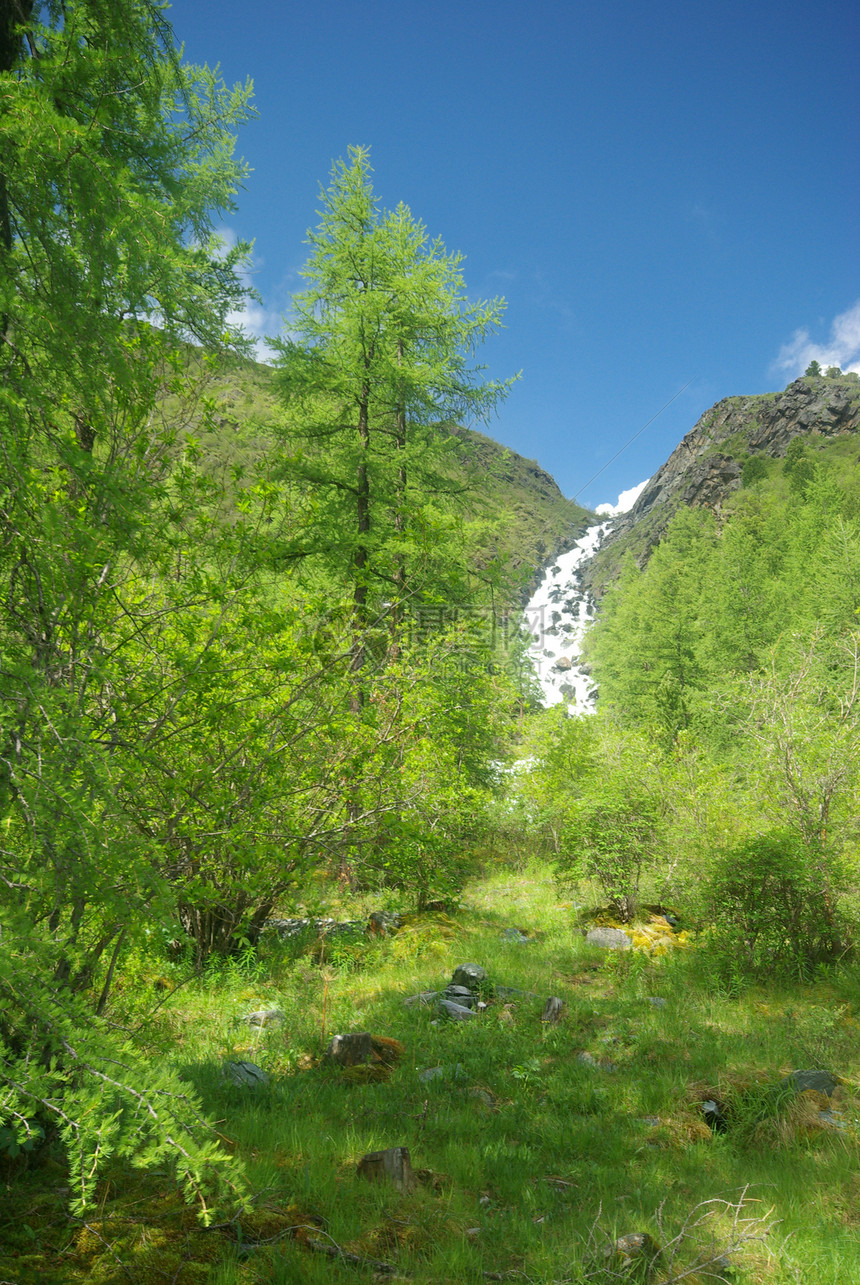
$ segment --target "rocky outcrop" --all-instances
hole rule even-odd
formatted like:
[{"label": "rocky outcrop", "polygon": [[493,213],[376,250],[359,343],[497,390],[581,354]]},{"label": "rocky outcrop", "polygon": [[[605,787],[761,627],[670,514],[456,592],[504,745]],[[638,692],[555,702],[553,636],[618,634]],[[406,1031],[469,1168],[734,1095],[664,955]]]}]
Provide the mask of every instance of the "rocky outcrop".
[{"label": "rocky outcrop", "polygon": [[680,507],[707,507],[718,513],[726,497],[741,486],[743,460],[756,454],[777,459],[785,454],[791,440],[798,436],[831,437],[860,431],[860,378],[854,374],[837,377],[805,377],[795,380],[784,392],[724,399],[705,413],[659,469],[630,510],[614,520],[597,555],[583,568],[583,586],[596,598],[615,576],[623,553],[629,549],[642,565]]}]

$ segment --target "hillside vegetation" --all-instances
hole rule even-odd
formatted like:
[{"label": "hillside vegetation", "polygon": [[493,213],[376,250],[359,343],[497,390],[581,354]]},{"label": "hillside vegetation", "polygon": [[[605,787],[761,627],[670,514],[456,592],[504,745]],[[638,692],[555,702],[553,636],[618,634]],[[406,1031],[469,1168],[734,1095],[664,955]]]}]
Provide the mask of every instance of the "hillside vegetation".
[{"label": "hillside vegetation", "polygon": [[[514,380],[487,381],[475,355],[502,323],[504,300],[468,297],[461,262],[401,204],[387,211],[375,200],[368,149],[353,148],[331,168],[288,334],[273,338],[273,368],[259,366],[230,320],[242,310],[248,246],[226,247],[216,234],[245,176],[232,151],[251,93],[184,63],[159,9],[132,1],[71,0],[63,6],[19,4],[0,21],[0,1170],[0,1272],[5,1280],[147,1283],[355,1280],[591,1282],[843,1282],[857,1278],[857,962],[860,772],[860,498],[849,380],[832,440],[798,433],[730,467],[696,446],[691,497],[676,457],[667,520],[606,590],[589,657],[602,688],[599,715],[577,720],[537,703],[518,607],[536,568],[589,520],[540,469],[481,436]],[[829,404],[840,380],[814,377],[789,398]],[[742,483],[706,504],[696,468]]]}]

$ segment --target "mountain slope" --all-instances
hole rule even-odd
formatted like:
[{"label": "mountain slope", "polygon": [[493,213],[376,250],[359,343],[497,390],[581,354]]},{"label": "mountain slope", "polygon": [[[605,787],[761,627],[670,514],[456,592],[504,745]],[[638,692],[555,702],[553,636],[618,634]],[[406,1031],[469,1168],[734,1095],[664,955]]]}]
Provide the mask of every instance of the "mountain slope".
[{"label": "mountain slope", "polygon": [[659,542],[673,516],[682,507],[707,508],[719,513],[727,498],[745,484],[774,470],[767,462],[784,457],[791,441],[800,436],[807,439],[811,449],[831,453],[846,449],[838,444],[860,431],[860,379],[855,373],[836,377],[805,377],[795,380],[784,392],[727,398],[705,412],[650,481],[631,510],[617,518],[594,559],[584,568],[583,584],[597,598],[616,577],[624,554],[631,553],[641,567]]},{"label": "mountain slope", "polygon": [[[457,511],[466,519],[485,519],[489,525],[484,557],[502,556],[524,582],[534,582],[542,566],[563,550],[569,548],[595,518],[588,510],[563,496],[554,479],[533,460],[526,459],[488,436],[467,427],[440,427],[439,432],[455,439],[456,447],[448,456],[453,490],[457,491]],[[238,471],[248,485],[265,478],[276,442],[282,451],[286,432],[284,413],[278,402],[273,368],[255,361],[239,360],[207,373],[198,353],[191,351],[187,359],[193,374],[201,380],[207,404],[206,432],[200,399],[182,405],[176,398],[164,401],[164,417],[174,426],[181,441],[190,436],[198,438],[208,469],[226,477]]]}]

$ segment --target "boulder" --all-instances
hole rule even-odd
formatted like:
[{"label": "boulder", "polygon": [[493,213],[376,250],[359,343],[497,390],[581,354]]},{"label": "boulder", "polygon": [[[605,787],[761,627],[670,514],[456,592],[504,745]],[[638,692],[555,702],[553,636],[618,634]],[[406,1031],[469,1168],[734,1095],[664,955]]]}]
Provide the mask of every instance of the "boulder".
[{"label": "boulder", "polygon": [[467,963],[456,967],[450,985],[463,986],[473,993],[486,990],[489,980],[487,971],[482,967],[474,963]]},{"label": "boulder", "polygon": [[270,1078],[266,1072],[251,1062],[245,1061],[228,1061],[225,1065],[223,1071],[224,1076],[234,1085],[238,1087],[256,1088],[267,1083]]},{"label": "boulder", "polygon": [[368,1032],[337,1034],[332,1038],[325,1052],[325,1057],[345,1067],[360,1065],[370,1062],[373,1058],[373,1036]]},{"label": "boulder", "polygon": [[807,1069],[809,1070],[795,1070],[785,1077],[780,1083],[779,1087],[790,1089],[796,1093],[811,1091],[830,1097],[841,1082],[838,1077],[825,1070]]},{"label": "boulder", "polygon": [[453,1001],[445,999],[439,999],[438,1006],[442,1014],[452,1020],[459,1021],[466,1021],[476,1017],[476,1012],[470,1008],[464,1006]]},{"label": "boulder", "polygon": [[591,929],[586,936],[586,944],[607,949],[625,950],[631,948],[631,941],[625,932],[619,929],[599,926]]}]

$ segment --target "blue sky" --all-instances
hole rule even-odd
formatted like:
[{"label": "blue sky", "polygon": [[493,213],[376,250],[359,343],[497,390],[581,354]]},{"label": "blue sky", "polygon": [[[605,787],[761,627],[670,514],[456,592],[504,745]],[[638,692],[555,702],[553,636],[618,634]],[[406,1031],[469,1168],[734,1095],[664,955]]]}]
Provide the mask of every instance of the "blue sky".
[{"label": "blue sky", "polygon": [[[168,14],[189,61],[219,63],[226,81],[253,79],[258,117],[243,130],[237,148],[254,170],[228,226],[256,243],[254,281],[264,300],[247,318],[258,334],[277,330],[294,291],[331,163],[355,143],[370,146],[377,194],[386,208],[402,200],[449,249],[465,254],[464,274],[471,297],[506,296],[506,329],[488,341],[482,355],[493,377],[523,374],[486,432],[550,470],[566,494],[593,506],[652,474],[702,412],[721,397],[783,388],[813,357],[860,370],[860,180],[858,161],[860,9],[853,3],[635,3],[631,0],[432,0],[319,0],[303,5],[263,0],[250,7],[219,0],[176,0]],[[589,479],[689,381],[693,381],[595,482]]]}]

